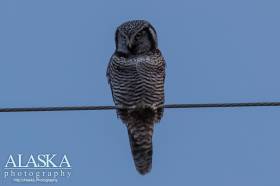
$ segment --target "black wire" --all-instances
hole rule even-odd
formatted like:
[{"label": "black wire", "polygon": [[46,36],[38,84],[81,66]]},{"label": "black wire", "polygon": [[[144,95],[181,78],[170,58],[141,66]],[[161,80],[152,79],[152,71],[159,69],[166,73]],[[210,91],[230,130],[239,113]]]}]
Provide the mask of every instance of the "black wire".
[{"label": "black wire", "polygon": [[[12,108],[0,108],[0,112],[31,112],[50,111],[73,111],[94,110],[113,110],[118,108],[120,107],[112,106],[63,106],[61,107],[32,107]],[[165,108],[212,108],[233,107],[265,107],[280,106],[280,102],[251,102],[249,103],[216,103],[196,104],[169,104],[162,106]],[[128,108],[126,109],[130,109],[132,108]]]}]

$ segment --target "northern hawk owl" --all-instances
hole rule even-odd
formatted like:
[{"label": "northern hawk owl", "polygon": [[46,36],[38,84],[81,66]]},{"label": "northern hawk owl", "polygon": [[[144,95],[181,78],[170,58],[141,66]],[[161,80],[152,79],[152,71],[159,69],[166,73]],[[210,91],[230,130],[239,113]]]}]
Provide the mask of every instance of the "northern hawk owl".
[{"label": "northern hawk owl", "polygon": [[165,61],[158,47],[157,35],[153,26],[148,22],[144,20],[135,20],[125,22],[118,27],[115,34],[115,39],[116,49],[110,60],[107,70],[107,76],[111,89],[114,103],[118,107],[117,112],[118,116],[127,127],[131,150],[136,168],[139,173],[144,175],[150,171],[152,166],[152,139],[154,124],[160,121],[163,115],[164,93],[165,69]]}]

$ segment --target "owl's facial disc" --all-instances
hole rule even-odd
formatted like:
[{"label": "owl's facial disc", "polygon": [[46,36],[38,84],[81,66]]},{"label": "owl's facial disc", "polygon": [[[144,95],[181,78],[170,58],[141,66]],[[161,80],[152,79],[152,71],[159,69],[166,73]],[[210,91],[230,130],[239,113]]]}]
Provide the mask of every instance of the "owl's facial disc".
[{"label": "owl's facial disc", "polygon": [[128,46],[128,42],[129,38],[127,38],[127,36],[123,33],[121,31],[117,30],[115,38],[116,40],[116,52],[120,55],[125,57],[129,55],[130,53]]},{"label": "owl's facial disc", "polygon": [[128,44],[128,48],[131,53],[135,55],[140,54],[146,53],[156,48],[156,43],[155,39],[152,34],[149,28],[147,27],[145,27],[143,28],[134,34],[129,38]]}]

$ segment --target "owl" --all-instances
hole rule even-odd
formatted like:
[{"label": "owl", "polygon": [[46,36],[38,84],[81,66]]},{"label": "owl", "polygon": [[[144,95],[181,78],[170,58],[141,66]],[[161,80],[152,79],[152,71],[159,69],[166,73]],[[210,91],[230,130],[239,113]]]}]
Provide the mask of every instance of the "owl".
[{"label": "owl", "polygon": [[116,48],[114,53],[111,58],[107,68],[107,77],[111,89],[113,100],[117,108],[117,115],[127,127],[131,150],[135,166],[139,173],[143,175],[149,172],[152,167],[152,155],[153,153],[152,140],[154,125],[160,121],[163,115],[165,70],[165,61],[158,47],[157,33],[152,25],[148,21],[142,20],[132,20],[122,24],[116,29],[115,36],[115,40]]}]

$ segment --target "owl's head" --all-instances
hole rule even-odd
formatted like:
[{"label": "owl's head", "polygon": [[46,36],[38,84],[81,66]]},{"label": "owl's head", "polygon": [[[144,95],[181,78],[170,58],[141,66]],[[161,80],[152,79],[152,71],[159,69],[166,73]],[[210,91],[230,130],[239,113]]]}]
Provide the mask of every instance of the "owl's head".
[{"label": "owl's head", "polygon": [[116,53],[121,56],[127,57],[135,55],[144,54],[149,52],[155,49],[157,49],[157,35],[155,30],[152,25],[148,22],[144,20],[132,20],[134,21],[129,21],[122,24],[117,28],[115,35],[116,49]]}]

